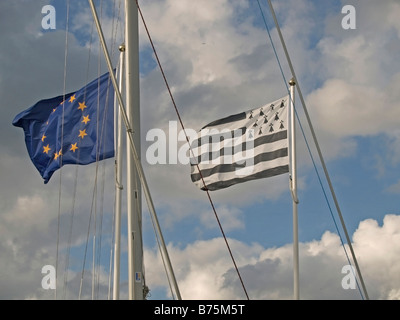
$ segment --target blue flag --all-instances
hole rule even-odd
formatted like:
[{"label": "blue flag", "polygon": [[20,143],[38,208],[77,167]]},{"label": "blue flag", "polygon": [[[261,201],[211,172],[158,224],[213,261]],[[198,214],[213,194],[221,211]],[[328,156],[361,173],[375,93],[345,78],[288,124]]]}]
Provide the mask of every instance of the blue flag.
[{"label": "blue flag", "polygon": [[31,160],[44,179],[44,183],[48,182],[54,172],[66,164],[76,164],[83,165],[106,159],[114,156],[114,92],[108,72],[78,91],[53,98],[39,101],[33,106],[17,115],[12,122],[14,126],[20,127],[24,130],[27,149]]}]

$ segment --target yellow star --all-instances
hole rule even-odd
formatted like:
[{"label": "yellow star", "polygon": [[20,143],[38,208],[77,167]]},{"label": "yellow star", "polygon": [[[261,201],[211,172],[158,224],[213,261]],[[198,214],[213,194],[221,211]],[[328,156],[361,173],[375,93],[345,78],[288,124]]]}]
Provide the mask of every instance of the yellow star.
[{"label": "yellow star", "polygon": [[81,103],[79,101],[79,105],[78,109],[83,111],[86,107],[87,108],[87,106],[85,104],[85,102]]},{"label": "yellow star", "polygon": [[77,136],[80,137],[83,139],[87,134],[86,131],[86,129],[82,130],[78,130],[80,131],[80,134]]},{"label": "yellow star", "polygon": [[56,109],[55,107],[52,112],[53,114],[56,110]]},{"label": "yellow star", "polygon": [[49,147],[49,143],[47,146],[43,146],[43,150],[44,148],[43,153],[49,154],[47,153],[52,149]]},{"label": "yellow star", "polygon": [[41,140],[43,143],[44,141],[44,140],[48,137],[44,135],[46,134],[43,134]]},{"label": "yellow star", "polygon": [[83,116],[83,118],[82,122],[86,124],[90,121],[89,116],[88,114],[87,116]]},{"label": "yellow star", "polygon": [[72,103],[75,99],[76,101],[75,93],[74,95],[70,97],[69,102],[71,102]]},{"label": "yellow star", "polygon": [[59,156],[60,157],[62,154],[62,150],[60,150],[57,154],[57,151],[54,155],[54,160],[57,160]]},{"label": "yellow star", "polygon": [[78,149],[77,144],[76,142],[75,144],[71,144],[71,149],[69,150],[74,152]]}]

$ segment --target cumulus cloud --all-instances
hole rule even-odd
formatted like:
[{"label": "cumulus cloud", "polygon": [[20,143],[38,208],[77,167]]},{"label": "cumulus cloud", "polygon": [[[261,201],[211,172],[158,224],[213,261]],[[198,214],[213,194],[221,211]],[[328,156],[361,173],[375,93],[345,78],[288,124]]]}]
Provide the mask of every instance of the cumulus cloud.
[{"label": "cumulus cloud", "polygon": [[[244,299],[245,295],[222,238],[194,242],[184,247],[168,246],[183,299]],[[370,219],[362,221],[353,235],[353,246],[370,299],[398,299],[400,287],[399,258],[400,215],[386,215],[381,226],[376,220]],[[228,239],[247,290],[251,299],[293,299],[293,280],[292,245],[288,244],[280,247],[264,248],[256,243],[248,244],[232,239]],[[336,234],[326,231],[319,240],[300,243],[300,295],[302,299],[362,299],[358,289],[344,289],[342,285],[343,280],[348,273],[341,270],[348,264],[340,239]],[[145,254],[147,269],[147,278],[150,289],[168,288],[160,259],[155,250],[146,249]]]},{"label": "cumulus cloud", "polygon": [[370,1],[356,4],[358,27],[350,32],[337,28],[332,27],[317,43],[316,49],[320,54],[317,62],[323,75],[320,79],[322,83],[319,88],[308,93],[307,100],[315,125],[322,136],[327,135],[336,138],[337,143],[348,140],[349,137],[362,136],[369,136],[383,133],[389,137],[393,137],[393,132],[398,128],[400,116],[398,107],[399,93],[394,87],[400,76],[400,71],[396,66],[396,53],[399,49],[399,25],[392,17],[400,12],[400,5],[394,1],[387,1],[379,5]]}]

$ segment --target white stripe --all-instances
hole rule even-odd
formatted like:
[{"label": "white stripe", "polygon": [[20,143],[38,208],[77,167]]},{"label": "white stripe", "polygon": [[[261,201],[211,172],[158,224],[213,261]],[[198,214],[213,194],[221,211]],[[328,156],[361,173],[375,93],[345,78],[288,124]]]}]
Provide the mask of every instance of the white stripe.
[{"label": "white stripe", "polygon": [[[270,134],[269,129],[269,123],[275,123],[273,119],[276,112],[279,112],[280,120],[284,120],[287,126],[288,112],[288,106],[289,98],[288,96],[265,105],[245,112],[246,116],[245,119],[233,122],[204,128],[198,133],[198,137],[192,141],[197,143],[198,138],[202,140],[199,146],[197,146],[192,142],[192,149],[195,156],[206,152],[219,150],[224,146],[235,146],[252,139],[259,137],[258,133],[260,126],[253,127],[254,119],[258,118],[259,113],[262,107],[264,113],[268,118],[268,124],[263,126],[263,132],[262,136]],[[234,130],[234,137],[225,139],[222,143],[218,135],[223,136],[224,133],[230,133]],[[209,143],[209,137],[216,135],[217,141]],[[247,128],[247,131],[243,136],[240,130],[242,128]],[[283,99],[285,101],[284,108],[279,108]],[[271,111],[270,106],[274,103],[274,110]],[[249,138],[250,131],[251,129],[253,138]],[[251,112],[253,112],[253,118],[249,119]],[[276,122],[276,127],[279,127],[279,123]],[[259,125],[262,124],[262,117]],[[275,127],[276,132],[278,128]]]},{"label": "white stripe", "polygon": [[[212,175],[207,177],[203,177],[205,184],[208,185],[220,181],[227,181],[232,179],[244,177],[253,174],[269,169],[275,168],[281,166],[288,165],[289,161],[288,155],[287,157],[278,158],[271,161],[258,163],[257,165],[247,167],[239,169],[233,172],[225,173],[216,173]],[[201,179],[194,182],[197,187],[201,188],[205,187]],[[199,171],[195,168],[196,173]]]},{"label": "white stripe", "polygon": [[[232,150],[229,147],[226,151],[224,155],[212,160],[204,159],[199,164],[200,170],[209,169],[217,165],[224,164],[229,164],[241,162],[251,159],[258,155],[258,154],[272,152],[284,148],[288,148],[288,139],[280,140],[272,143],[260,145],[255,148],[251,148],[248,150],[244,150],[233,155],[229,155],[228,152]],[[195,159],[193,161],[192,171],[195,166]],[[251,147],[251,145],[248,146]]]},{"label": "white stripe", "polygon": [[[289,103],[289,96],[284,97],[277,100],[266,104],[257,108],[252,109],[245,112],[246,114],[246,119],[241,120],[226,124],[223,124],[210,127],[206,127],[209,129],[214,128],[221,131],[225,129],[232,130],[230,131],[243,127],[248,127],[249,119],[248,119],[251,112],[257,112],[262,108],[265,115],[267,115],[269,119],[270,118],[279,110],[282,100],[286,101],[285,102],[282,115],[287,114],[287,111]],[[272,112],[270,108],[271,104],[274,104],[274,109]],[[287,116],[285,116],[285,119],[287,119]]]},{"label": "white stripe", "polygon": [[[196,157],[201,154],[212,151],[217,151],[224,147],[228,148],[237,146],[245,142],[250,141],[255,139],[248,138],[249,130],[244,134],[240,131],[235,132],[233,138],[226,138],[222,141],[220,141],[220,137],[223,137],[223,131],[220,136],[215,138],[219,141],[209,143],[209,139],[210,135],[204,132],[207,128],[200,132],[198,138],[202,138],[201,144],[196,147],[192,142],[192,147],[193,153]],[[256,131],[252,130],[253,138]],[[218,134],[215,130],[214,134]],[[209,133],[212,135],[214,133]],[[196,141],[197,139],[193,140]]]}]

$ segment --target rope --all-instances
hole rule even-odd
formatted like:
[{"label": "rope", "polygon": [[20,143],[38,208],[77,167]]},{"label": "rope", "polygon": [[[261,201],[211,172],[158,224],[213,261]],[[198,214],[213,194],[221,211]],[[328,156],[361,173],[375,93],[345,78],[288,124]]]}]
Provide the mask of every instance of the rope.
[{"label": "rope", "polygon": [[[60,168],[59,179],[58,202],[58,208],[57,229],[57,233],[56,256],[56,279],[57,279],[59,259],[59,254],[60,232],[61,208],[61,194],[62,170],[61,172],[62,164],[62,154],[60,160]],[[65,101],[66,89],[66,72],[67,68],[68,46],[68,37],[69,15],[70,0],[67,0],[66,5],[66,31],[65,40],[64,63],[63,86],[63,91],[64,99]],[[63,106],[61,136],[61,146],[62,144],[64,124],[63,122],[64,116],[64,104]],[[54,292],[55,301],[57,299],[57,285]]]},{"label": "rope", "polygon": [[[96,295],[98,296],[100,277],[99,267],[94,266],[100,266],[101,254],[103,219],[103,210],[105,187],[104,189],[105,179],[105,167],[103,163],[101,192],[100,217],[99,228],[96,227],[97,207],[97,196],[98,170],[98,161],[103,160],[99,158],[99,151],[100,141],[105,135],[103,130],[103,136],[98,138],[97,145],[97,152],[95,182],[92,200],[92,204],[89,221],[88,232],[89,237],[92,221],[92,216],[94,211],[94,235],[93,248],[95,248],[95,241],[96,233],[100,232],[97,242],[99,247],[97,257],[94,249],[93,252],[93,276],[92,289],[95,288],[95,278],[97,283],[97,291]],[[75,205],[76,201],[78,172],[79,166],[75,166],[75,174],[74,185],[72,195],[72,204],[70,214],[70,223],[66,250],[63,285],[63,299],[66,299],[68,279],[68,271],[72,241],[73,228],[75,212]],[[57,276],[60,263],[60,242],[61,220],[62,172],[62,155],[60,161],[58,192],[58,219],[57,226],[56,263],[56,274]],[[66,22],[64,60],[63,85],[63,95],[65,101],[66,91],[66,86],[68,56],[70,8],[70,0],[66,1]],[[86,77],[86,83],[88,83],[91,55],[94,23],[93,21],[90,36],[90,42],[88,50],[88,55]],[[121,1],[119,1],[119,14],[117,24],[115,24],[115,9],[113,13],[112,38],[114,45],[117,37],[118,26],[121,10]],[[79,299],[81,298],[84,270],[85,266],[88,242],[88,237],[87,238],[82,270],[81,281],[79,295]],[[61,146],[63,146],[64,126],[64,106],[63,104],[61,130]],[[98,76],[100,76],[101,70],[101,63],[99,55],[98,66]],[[104,128],[104,122],[101,124],[97,120],[97,133],[99,133],[100,125]],[[58,297],[57,286],[54,292],[54,297],[56,301]],[[76,157],[80,158],[80,149]],[[116,0],[114,0],[114,8],[116,8]],[[94,297],[94,289],[91,296]],[[102,7],[102,0],[100,5]]]},{"label": "rope", "polygon": [[97,176],[95,179],[95,183],[92,197],[92,201],[90,213],[89,218],[89,222],[87,230],[86,241],[84,253],[83,263],[80,282],[79,296],[78,294],[79,300],[81,300],[82,288],[83,284],[83,280],[86,262],[86,258],[88,249],[89,238],[90,232],[90,227],[93,213],[93,209],[95,200],[95,195],[97,187]]},{"label": "rope", "polygon": [[68,268],[70,255],[72,239],[72,235],[73,225],[75,210],[75,205],[77,190],[77,182],[78,172],[79,171],[75,170],[75,174],[74,185],[72,200],[72,206],[70,216],[71,214],[70,223],[70,227],[68,241],[66,258],[64,274],[64,285],[63,300],[67,299],[66,294],[67,296],[67,290],[68,272]]},{"label": "rope", "polygon": [[[182,129],[184,133],[192,155],[195,159],[193,151],[190,145],[189,138],[182,120],[178,109],[173,96],[168,82],[160,61],[156,50],[143,15],[139,5],[138,0],[135,0],[144,26],[154,53],[156,59],[164,80],[166,86],[179,121]],[[233,255],[226,236],[214,205],[200,169],[198,163],[196,165],[198,170],[209,201],[217,221],[221,232],[233,263],[246,297],[249,301],[249,297],[245,287],[240,273]]]},{"label": "rope", "polygon": [[[100,272],[103,228],[104,205],[105,183],[105,162],[102,163],[101,178],[99,182],[99,167],[101,159],[100,156],[100,149],[101,143],[107,134],[104,129],[105,127],[106,118],[103,116],[103,122],[99,124],[99,115],[100,98],[98,94],[97,99],[97,113],[96,130],[98,138],[96,142],[96,156],[95,177],[92,198],[92,203],[89,220],[86,241],[85,249],[82,267],[81,280],[79,292],[79,299],[81,299],[83,282],[90,232],[92,224],[92,216],[93,218],[93,245],[92,268],[92,299],[98,298],[100,289]],[[111,32],[112,43],[115,44],[117,35],[117,25],[115,23],[115,10],[113,10],[113,18]],[[93,20],[91,31],[87,71],[87,78],[86,83],[88,80],[91,52],[94,27],[94,22]],[[98,77],[101,75],[101,59],[100,55],[98,59],[97,69]],[[109,91],[107,91],[105,104],[108,105]],[[102,7],[103,1],[100,1],[100,16],[103,12]],[[111,248],[110,261],[112,260],[112,250]],[[109,284],[108,290],[110,290],[111,284]],[[114,1],[114,8],[116,7],[115,0]],[[111,274],[111,266],[110,268],[110,276]],[[121,11],[119,8],[119,14]]]}]

